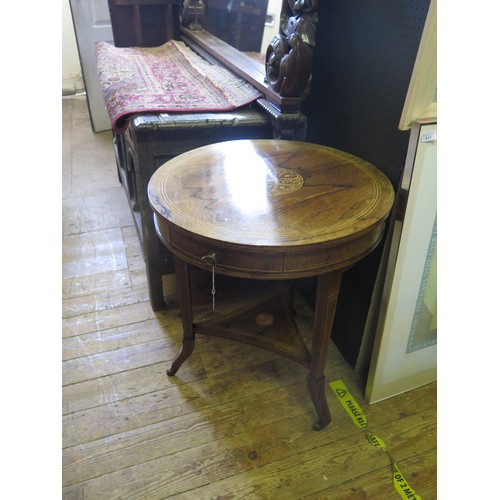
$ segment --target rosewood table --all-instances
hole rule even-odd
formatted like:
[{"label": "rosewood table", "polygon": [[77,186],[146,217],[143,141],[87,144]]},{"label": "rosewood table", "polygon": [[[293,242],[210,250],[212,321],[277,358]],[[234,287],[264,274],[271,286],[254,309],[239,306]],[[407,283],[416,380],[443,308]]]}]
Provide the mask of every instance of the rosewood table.
[{"label": "rosewood table", "polygon": [[[394,201],[394,190],[388,178],[370,163],[339,150],[304,142],[277,140],[238,140],[214,144],[186,152],[165,163],[153,175],[147,188],[158,236],[173,254],[180,297],[183,332],[183,345],[167,373],[173,376],[194,350],[195,334],[206,334],[237,340],[272,351],[298,362],[308,369],[306,380],[309,393],[318,416],[313,428],[318,431],[332,421],[326,400],[324,372],[342,273],[373,250],[382,238],[385,223]],[[260,296],[245,309],[194,324],[188,266],[193,266],[211,271],[214,281],[219,274],[240,278],[277,281],[276,291]],[[303,342],[294,319],[290,288],[282,285],[297,279],[318,276],[312,341],[309,349]],[[246,329],[236,323],[250,311],[255,321],[244,321]],[[283,318],[288,334],[278,333],[278,318]]]}]

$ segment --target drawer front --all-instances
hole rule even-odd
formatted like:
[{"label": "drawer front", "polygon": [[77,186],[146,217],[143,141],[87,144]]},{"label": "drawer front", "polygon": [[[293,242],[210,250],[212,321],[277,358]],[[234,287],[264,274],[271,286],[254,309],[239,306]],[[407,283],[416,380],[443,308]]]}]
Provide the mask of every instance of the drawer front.
[{"label": "drawer front", "polygon": [[171,226],[169,233],[171,250],[185,260],[194,265],[203,268],[211,269],[210,259],[206,265],[202,259],[211,254],[215,254],[215,268],[217,272],[234,276],[249,277],[264,277],[268,279],[280,279],[283,275],[283,253],[268,253],[264,250],[260,251],[258,249],[250,251],[239,249],[235,251],[230,246],[220,242],[213,243],[203,239],[194,237]]}]

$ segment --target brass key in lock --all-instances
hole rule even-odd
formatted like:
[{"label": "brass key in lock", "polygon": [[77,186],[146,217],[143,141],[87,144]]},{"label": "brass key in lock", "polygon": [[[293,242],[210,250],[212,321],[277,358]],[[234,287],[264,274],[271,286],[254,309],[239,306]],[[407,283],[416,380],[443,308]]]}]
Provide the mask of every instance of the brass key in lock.
[{"label": "brass key in lock", "polygon": [[215,267],[216,263],[216,253],[213,251],[208,254],[202,257],[201,260],[204,264],[209,266],[211,267]]}]

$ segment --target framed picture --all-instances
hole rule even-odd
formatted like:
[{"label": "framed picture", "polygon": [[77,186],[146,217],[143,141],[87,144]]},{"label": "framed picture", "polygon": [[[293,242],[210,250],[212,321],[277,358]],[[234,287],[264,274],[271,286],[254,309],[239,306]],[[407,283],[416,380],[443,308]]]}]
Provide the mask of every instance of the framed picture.
[{"label": "framed picture", "polygon": [[374,403],[436,380],[437,366],[437,203],[437,120],[420,120],[413,124],[406,161],[400,189],[407,204],[395,220],[388,260],[388,265],[365,394],[368,403]]}]

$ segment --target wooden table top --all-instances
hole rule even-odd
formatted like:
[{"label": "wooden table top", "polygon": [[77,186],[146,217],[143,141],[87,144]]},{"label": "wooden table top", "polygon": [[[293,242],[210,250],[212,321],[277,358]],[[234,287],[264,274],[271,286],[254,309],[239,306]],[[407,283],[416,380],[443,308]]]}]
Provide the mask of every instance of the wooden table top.
[{"label": "wooden table top", "polygon": [[370,163],[347,153],[324,146],[294,141],[272,140],[241,140],[213,144],[184,153],[167,162],[154,173],[149,183],[148,191],[150,202],[155,212],[172,224],[185,231],[201,237],[238,246],[277,248],[296,248],[359,237],[382,223],[388,215],[394,200],[394,190],[386,176]]}]

